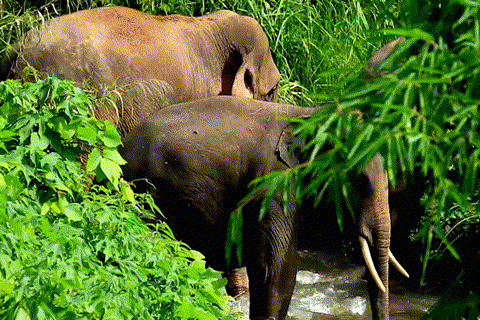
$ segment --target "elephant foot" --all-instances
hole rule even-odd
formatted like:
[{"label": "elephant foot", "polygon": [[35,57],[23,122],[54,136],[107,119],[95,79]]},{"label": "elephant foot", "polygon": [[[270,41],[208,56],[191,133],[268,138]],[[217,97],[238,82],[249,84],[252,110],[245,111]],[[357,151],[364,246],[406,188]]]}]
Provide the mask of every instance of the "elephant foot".
[{"label": "elephant foot", "polygon": [[224,276],[227,280],[226,290],[229,295],[235,298],[246,295],[249,296],[249,282],[245,266],[241,268],[236,268],[224,273]]}]

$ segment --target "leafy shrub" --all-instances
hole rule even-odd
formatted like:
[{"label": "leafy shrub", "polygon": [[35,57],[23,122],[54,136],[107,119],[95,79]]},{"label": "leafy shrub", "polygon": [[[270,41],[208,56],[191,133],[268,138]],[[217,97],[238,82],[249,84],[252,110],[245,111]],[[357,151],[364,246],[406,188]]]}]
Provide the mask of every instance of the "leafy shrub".
[{"label": "leafy shrub", "polygon": [[[133,194],[128,184],[122,180],[120,166],[124,161],[115,149],[120,143],[119,135],[110,123],[96,120],[90,116],[88,97],[71,83],[53,77],[43,81],[22,84],[10,80],[0,83],[0,319],[234,319],[228,312],[225,280],[219,278],[219,273],[205,267],[204,257],[175,240],[169,228],[164,224],[147,225],[140,217],[153,219],[160,214],[149,196]],[[107,180],[103,185],[93,185],[86,191],[87,172],[82,169],[77,157],[82,153],[82,143],[92,147],[87,167]]]}]

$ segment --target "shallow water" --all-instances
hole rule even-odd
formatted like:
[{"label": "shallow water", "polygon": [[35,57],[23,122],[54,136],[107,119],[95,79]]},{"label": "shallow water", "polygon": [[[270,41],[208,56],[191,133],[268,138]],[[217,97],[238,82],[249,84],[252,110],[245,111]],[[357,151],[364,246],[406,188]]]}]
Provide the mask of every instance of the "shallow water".
[{"label": "shallow water", "polygon": [[[344,257],[328,255],[322,253],[300,252],[301,259],[300,268],[297,274],[296,283],[289,310],[287,319],[295,320],[324,319],[371,319],[371,312],[366,281],[362,279],[365,272],[365,267],[349,263]],[[417,320],[437,301],[435,297],[413,293],[400,286],[395,282],[390,281],[390,316],[392,320]],[[248,310],[249,304],[248,297],[242,296],[235,301],[233,305],[235,309],[246,313],[244,319],[248,319]]]}]

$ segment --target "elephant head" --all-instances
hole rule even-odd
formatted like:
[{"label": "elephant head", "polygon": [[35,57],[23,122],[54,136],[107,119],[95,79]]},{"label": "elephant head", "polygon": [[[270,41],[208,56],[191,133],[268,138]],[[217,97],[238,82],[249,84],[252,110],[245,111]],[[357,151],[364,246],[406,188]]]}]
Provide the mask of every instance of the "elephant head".
[{"label": "elephant head", "polygon": [[277,102],[278,81],[280,76],[276,66],[268,62],[271,58],[259,56],[258,52],[252,52],[245,56],[243,64],[241,65],[236,74],[232,87],[232,95],[248,97],[258,100]]},{"label": "elephant head", "polygon": [[104,7],[76,12],[49,20],[36,29],[29,31],[0,64],[0,80],[10,77],[31,80],[23,74],[24,66],[31,65],[41,73],[75,81],[78,86],[87,86],[99,91],[113,91],[119,93],[114,106],[102,107],[96,105],[95,114],[98,118],[112,121],[123,136],[151,112],[167,105],[218,95],[244,96],[260,100],[275,101],[280,74],[271,56],[267,37],[261,27],[255,19],[224,10],[195,18],[178,15],[164,16],[153,16],[133,9],[120,7]]},{"label": "elephant head", "polygon": [[[276,102],[277,98],[277,88],[280,75],[278,70],[273,62],[269,49],[268,39],[258,32],[247,32],[244,30],[235,30],[236,33],[242,35],[249,34],[254,35],[248,39],[246,37],[243,42],[247,45],[242,48],[239,48],[242,56],[242,63],[236,73],[232,88],[232,95],[249,97],[258,100],[271,101]],[[240,25],[242,28],[247,27],[253,30],[262,30],[257,21],[251,18],[244,17],[244,23]]]}]

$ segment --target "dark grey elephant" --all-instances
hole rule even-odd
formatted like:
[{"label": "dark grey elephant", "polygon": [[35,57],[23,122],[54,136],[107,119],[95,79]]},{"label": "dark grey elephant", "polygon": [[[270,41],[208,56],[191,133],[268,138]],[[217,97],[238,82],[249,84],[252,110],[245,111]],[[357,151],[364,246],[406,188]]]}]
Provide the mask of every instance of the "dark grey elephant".
[{"label": "dark grey elephant", "polygon": [[124,7],[105,7],[80,11],[49,20],[38,29],[31,30],[0,65],[0,81],[7,77],[27,80],[23,74],[24,66],[31,65],[42,74],[56,75],[60,78],[73,80],[78,85],[88,85],[97,89],[107,86],[119,87],[123,94],[116,107],[95,110],[98,118],[109,120],[116,125],[123,136],[152,111],[174,103],[189,101],[209,96],[222,95],[244,96],[260,100],[276,101],[279,72],[272,58],[267,37],[256,20],[227,10],[218,11],[202,17],[193,18],[179,15],[155,16]]},{"label": "dark grey elephant", "polygon": [[[308,117],[315,109],[259,101],[236,97],[212,97],[192,102],[172,105],[153,114],[125,137],[121,153],[128,163],[124,168],[125,177],[136,182],[139,191],[149,191],[167,218],[169,224],[177,237],[205,255],[209,265],[220,270],[227,270],[224,255],[226,232],[230,214],[248,191],[248,183],[255,178],[276,170],[283,170],[295,164],[297,159],[288,152],[292,138],[289,127],[282,117]],[[243,255],[249,279],[251,304],[250,315],[252,319],[285,319],[295,282],[297,267],[297,244],[299,216],[294,205],[290,206],[288,214],[283,213],[281,195],[277,195],[273,200],[265,217],[259,223],[258,215],[261,199],[256,199],[243,208]],[[381,157],[377,154],[365,168],[361,187],[365,195],[358,204],[359,232],[364,257],[370,273],[372,307],[375,319],[388,319],[388,271],[390,236],[390,218],[388,200],[388,179],[384,170]]]}]

